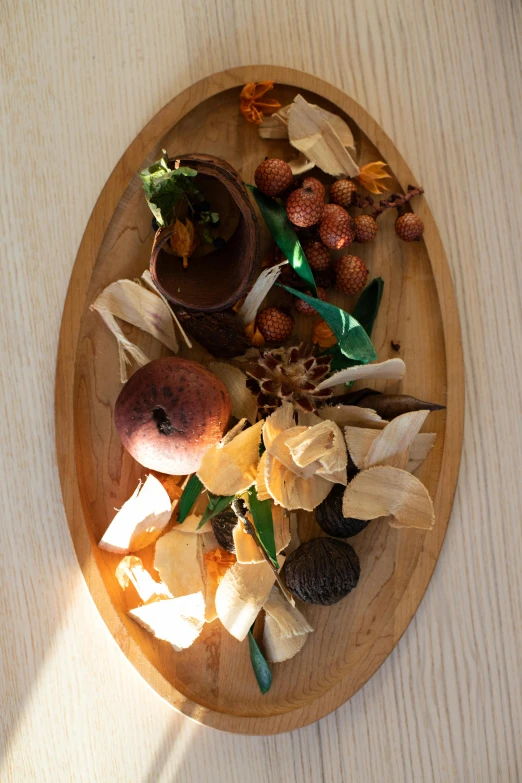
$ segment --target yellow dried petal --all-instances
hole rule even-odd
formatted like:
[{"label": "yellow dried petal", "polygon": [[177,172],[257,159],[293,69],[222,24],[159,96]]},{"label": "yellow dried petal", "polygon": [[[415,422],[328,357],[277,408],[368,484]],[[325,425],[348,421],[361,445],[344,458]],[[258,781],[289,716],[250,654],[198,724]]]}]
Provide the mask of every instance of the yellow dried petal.
[{"label": "yellow dried petal", "polygon": [[238,563],[248,564],[265,562],[265,557],[257,544],[253,536],[246,532],[244,524],[239,518],[233,530],[233,538],[236,557]]},{"label": "yellow dried petal", "polygon": [[332,487],[331,482],[320,476],[315,475],[309,478],[302,478],[287,468],[277,459],[268,454],[266,461],[265,476],[266,486],[273,500],[278,504],[289,510],[301,509],[311,511],[321,503],[329,493]]},{"label": "yellow dried petal", "polygon": [[290,659],[300,652],[307,640],[308,634],[285,637],[282,635],[280,625],[271,615],[266,615],[263,633],[263,646],[266,658],[271,663],[276,663],[285,661]]},{"label": "yellow dried petal", "polygon": [[370,447],[363,466],[367,468],[378,465],[386,465],[406,469],[409,458],[409,451],[413,442],[429,413],[427,410],[404,413],[394,418],[376,437]]},{"label": "yellow dried petal", "polygon": [[260,458],[259,453],[259,446],[263,422],[263,420],[241,432],[231,439],[214,446],[204,455],[200,468],[197,473],[205,488],[214,494],[227,496],[239,494],[249,488],[255,481]]},{"label": "yellow dried petal", "polygon": [[146,603],[167,598],[173,597],[166,585],[161,582],[156,582],[149,573],[144,568],[141,558],[132,555],[128,555],[121,560],[116,569],[115,575],[122,589],[125,590],[132,584],[141,602]]},{"label": "yellow dried petal", "polygon": [[346,443],[351,459],[357,468],[363,469],[366,458],[372,444],[380,432],[380,430],[354,426],[347,426],[344,430]]},{"label": "yellow dried petal", "polygon": [[223,625],[239,642],[246,638],[249,630],[266,600],[275,581],[275,572],[266,561],[262,563],[247,565],[236,563],[227,572],[218,587],[215,599],[217,614]]},{"label": "yellow dried petal", "polygon": [[287,601],[275,585],[271,590],[269,595],[263,607],[266,613],[272,617],[278,624],[283,638],[289,638],[293,636],[301,636],[313,632],[313,628],[307,620],[299,610],[291,605]]},{"label": "yellow dried petal", "polygon": [[257,496],[260,501],[266,500],[270,498],[270,495],[267,489],[266,484],[265,478],[266,462],[268,452],[266,450],[261,457],[258,467],[255,484],[256,488]]},{"label": "yellow dried petal", "polygon": [[294,426],[294,409],[292,404],[288,402],[283,402],[283,404],[279,407],[265,420],[262,431],[265,448],[268,450],[277,436],[282,432],[290,427]]},{"label": "yellow dried petal", "polygon": [[436,439],[436,433],[419,433],[414,440],[409,453],[409,459],[407,467],[408,471],[413,472],[419,468],[424,461],[433,447]]},{"label": "yellow dried petal", "polygon": [[351,481],[345,492],[343,500],[343,516],[369,520],[391,515],[389,522],[392,527],[401,527],[431,530],[435,520],[433,504],[427,489],[417,478],[407,471],[388,466],[377,466],[361,472]]},{"label": "yellow dried petal", "polygon": [[321,418],[336,422],[340,428],[348,426],[361,427],[375,429],[382,429],[386,426],[388,422],[380,417],[374,410],[360,407],[347,405],[338,405],[334,406],[325,406],[318,411]]}]

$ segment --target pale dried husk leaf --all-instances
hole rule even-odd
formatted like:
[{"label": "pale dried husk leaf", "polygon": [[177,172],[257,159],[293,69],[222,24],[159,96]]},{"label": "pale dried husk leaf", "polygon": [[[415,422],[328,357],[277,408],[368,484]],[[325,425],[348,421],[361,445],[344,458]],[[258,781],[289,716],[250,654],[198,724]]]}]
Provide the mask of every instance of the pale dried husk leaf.
[{"label": "pale dried husk leaf", "polygon": [[170,306],[168,300],[156,286],[153,281],[149,269],[146,269],[142,274],[141,281],[154,293],[159,296],[169,310],[174,321],[188,348],[192,348],[192,344],[188,336],[182,326],[174,311]]},{"label": "pale dried husk leaf", "polygon": [[288,445],[288,441],[297,436],[307,433],[310,429],[307,427],[293,426],[279,434],[273,441],[267,450],[270,455],[281,462],[286,468],[302,478],[308,478],[314,475],[320,463],[316,463],[303,468],[299,467],[295,462],[290,452]]},{"label": "pale dried husk leaf", "polygon": [[436,437],[436,433],[419,433],[414,440],[410,449],[407,469],[411,472],[417,470],[427,457],[435,443]]},{"label": "pale dried husk leaf", "polygon": [[298,528],[298,517],[296,511],[292,511],[289,513],[290,529],[290,541],[286,548],[286,555],[289,555],[299,547],[301,542],[299,537]]},{"label": "pale dried husk leaf", "polygon": [[347,458],[346,447],[342,433],[338,426],[333,422],[326,420],[308,428],[307,432],[294,435],[287,442],[288,449],[294,461],[300,468],[306,468],[319,464],[315,471],[317,474],[337,483],[346,484],[346,478]]},{"label": "pale dried husk leaf", "polygon": [[238,521],[233,530],[233,538],[236,557],[238,563],[245,564],[259,563],[264,562],[265,558],[253,536],[246,532],[244,524],[242,520],[238,518]]},{"label": "pale dried husk leaf", "polygon": [[380,432],[371,444],[364,462],[363,468],[367,468],[378,465],[388,465],[406,470],[408,464],[410,447],[429,414],[428,410],[404,413],[396,417]]},{"label": "pale dried husk leaf", "polygon": [[246,326],[254,321],[261,304],[279,276],[282,267],[289,262],[285,259],[284,261],[262,271],[244,301],[239,310],[237,315],[241,322]]},{"label": "pale dried husk leaf", "polygon": [[139,483],[135,491],[118,512],[107,529],[99,543],[99,547],[110,552],[122,554],[141,550],[157,540],[169,522],[172,512],[172,503],[166,490],[157,479],[150,473],[143,484]]},{"label": "pale dried husk leaf", "polygon": [[271,566],[266,561],[261,563],[248,565],[236,563],[229,569],[218,586],[215,598],[217,614],[223,625],[230,634],[240,641],[245,639],[251,627],[268,596],[275,582],[275,573]]},{"label": "pale dried husk leaf", "polygon": [[346,490],[343,499],[343,516],[352,518],[370,520],[390,515],[389,524],[393,527],[415,528],[431,530],[435,520],[433,504],[426,487],[412,474],[398,468],[387,466],[377,466],[361,472],[351,481]]},{"label": "pale dried husk leaf", "polygon": [[190,595],[154,602],[129,611],[129,616],[154,635],[158,639],[168,642],[177,651],[190,647],[200,634],[204,622],[205,604],[202,593],[198,593]]},{"label": "pale dried husk leaf", "polygon": [[214,494],[227,496],[239,494],[249,488],[255,481],[260,458],[259,453],[259,446],[263,421],[256,424],[239,433],[234,437],[214,446],[205,453],[200,467],[197,474],[206,489]]},{"label": "pale dried husk leaf", "polygon": [[363,469],[366,458],[372,444],[382,430],[364,428],[364,427],[349,426],[344,428],[345,439],[350,457],[357,468]]},{"label": "pale dried husk leaf", "polygon": [[[272,115],[264,118],[263,122],[258,128],[258,132],[261,138],[282,139],[288,138],[288,113],[293,104],[288,104],[280,109]],[[341,140],[343,146],[347,147],[352,154],[355,154],[355,144],[353,135],[348,125],[341,117],[313,104],[310,104],[320,115],[324,119],[331,125]]]},{"label": "pale dried husk leaf", "polygon": [[239,420],[245,417],[250,424],[254,424],[257,417],[257,404],[256,399],[246,386],[246,376],[241,370],[234,366],[223,362],[210,362],[207,367],[223,382],[229,393],[231,401],[231,412],[233,417]]},{"label": "pale dried husk leaf", "polygon": [[98,312],[118,342],[120,369],[120,378],[123,383],[128,379],[127,366],[130,362],[129,355],[140,366],[146,365],[150,359],[125,336],[115,320],[116,317],[139,328],[153,336],[175,353],[180,350],[174,330],[172,311],[157,294],[145,288],[135,281],[123,279],[110,284],[97,298],[90,308]]},{"label": "pale dried husk leaf", "polygon": [[275,112],[275,114],[263,117],[263,122],[258,127],[258,133],[261,139],[287,139],[288,135],[287,122]]},{"label": "pale dried husk leaf", "polygon": [[309,160],[305,154],[301,152],[299,152],[298,156],[288,162],[291,170],[294,176],[299,176],[309,171],[314,168],[316,164],[313,161]]},{"label": "pale dried husk leaf", "polygon": [[341,370],[323,381],[318,385],[317,389],[321,390],[358,380],[376,379],[399,380],[403,378],[406,369],[403,360],[398,358],[394,358],[378,363],[363,365],[358,365]]},{"label": "pale dried husk leaf", "polygon": [[308,621],[296,607],[292,607],[284,597],[275,585],[271,591],[263,607],[266,613],[272,617],[278,624],[283,638],[288,638],[292,636],[301,636],[311,632],[314,630]]},{"label": "pale dried husk leaf", "polygon": [[304,426],[311,427],[321,423],[323,419],[322,419],[315,413],[299,410],[297,413],[297,422],[298,426]]},{"label": "pale dried husk leaf", "polygon": [[382,429],[386,426],[388,422],[380,417],[373,409],[363,408],[358,406],[344,405],[337,405],[333,406],[325,406],[318,411],[319,416],[323,419],[333,421],[341,428],[348,426],[361,427],[375,429]]},{"label": "pale dried husk leaf", "polygon": [[265,476],[266,466],[266,461],[268,452],[265,451],[261,457],[258,467],[258,471],[256,477],[255,485],[258,499],[261,501],[267,500],[271,497],[266,486]]},{"label": "pale dried husk leaf", "polygon": [[291,144],[326,173],[335,176],[345,175],[349,177],[356,177],[359,173],[359,168],[348,151],[332,124],[320,109],[307,102],[301,95],[297,95],[287,112],[288,122],[288,135]]},{"label": "pale dried husk leaf", "polygon": [[289,516],[284,509],[280,506],[272,504],[272,516],[274,531],[274,536],[276,553],[278,554],[287,548],[291,540],[290,523]]},{"label": "pale dried husk leaf", "polygon": [[296,475],[268,452],[265,465],[265,481],[267,489],[275,503],[280,505],[289,510],[295,510],[302,509],[310,512],[323,501],[329,493],[332,487],[331,482],[321,476],[314,475],[306,479]]},{"label": "pale dried husk leaf", "polygon": [[150,602],[173,597],[165,584],[156,582],[144,567],[141,558],[133,555],[127,555],[121,560],[116,569],[115,575],[120,585],[124,591],[132,584],[141,602],[146,604]]},{"label": "pale dried husk leaf", "polygon": [[294,410],[293,405],[289,402],[283,402],[281,406],[279,407],[265,420],[262,431],[265,448],[269,450],[275,439],[280,433],[294,426]]},{"label": "pale dried husk leaf", "polygon": [[280,625],[272,616],[267,614],[265,621],[263,633],[263,648],[267,661],[271,663],[279,663],[290,659],[300,652],[307,640],[308,634],[285,637],[282,635]]}]

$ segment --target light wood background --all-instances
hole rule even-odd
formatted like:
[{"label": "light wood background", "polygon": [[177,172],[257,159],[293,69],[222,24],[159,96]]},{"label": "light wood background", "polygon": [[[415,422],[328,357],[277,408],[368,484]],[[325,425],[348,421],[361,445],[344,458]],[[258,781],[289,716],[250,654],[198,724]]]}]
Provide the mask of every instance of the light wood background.
[{"label": "light wood background", "polygon": [[[516,139],[521,120],[521,7],[518,0],[365,0],[318,0],[108,1],[103,3],[2,0],[0,15],[2,198],[1,204],[0,377],[2,487],[0,581],[0,779],[4,781],[187,781],[299,783],[341,781],[450,781],[484,783],[522,780],[522,698],[520,660],[522,645],[522,431],[519,385],[521,381],[521,154]],[[452,266],[462,325],[466,368],[467,410],[463,461],[453,515],[437,568],[423,603],[399,645],[368,684],[345,706],[315,725],[287,735],[247,739],[201,727],[172,711],[140,678],[115,645],[92,602],[77,563],[64,516],[54,455],[53,384],[59,325],[70,272],[91,209],[113,166],[140,129],[172,96],[201,77],[234,65],[273,62],[313,72],[348,92],[370,112],[392,138],[425,189]]]}]

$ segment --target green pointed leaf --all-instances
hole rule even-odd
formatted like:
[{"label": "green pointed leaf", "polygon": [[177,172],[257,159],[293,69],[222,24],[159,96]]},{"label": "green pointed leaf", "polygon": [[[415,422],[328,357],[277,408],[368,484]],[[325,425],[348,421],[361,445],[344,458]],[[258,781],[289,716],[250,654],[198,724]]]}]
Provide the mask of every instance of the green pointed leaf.
[{"label": "green pointed leaf", "polygon": [[275,569],[279,568],[277,557],[275,542],[274,529],[270,500],[259,501],[255,485],[248,490],[250,511],[253,519],[255,529],[260,542]]},{"label": "green pointed leaf", "polygon": [[209,496],[209,501],[197,529],[200,529],[206,522],[229,506],[233,501],[235,496]]},{"label": "green pointed leaf", "polygon": [[178,522],[181,523],[185,520],[193,506],[197,498],[203,489],[203,485],[197,475],[193,474],[188,481],[184,489],[179,502],[178,511]]},{"label": "green pointed leaf", "polygon": [[250,630],[248,635],[250,656],[251,661],[255,676],[261,692],[263,694],[267,693],[271,686],[272,682],[272,675],[269,666],[258,645],[253,635],[252,630]]},{"label": "green pointed leaf", "polygon": [[336,336],[341,354],[359,364],[366,364],[377,359],[376,351],[367,333],[355,318],[345,311],[336,306],[307,295],[286,285],[277,284],[295,296],[302,299],[313,307],[328,324]]},{"label": "green pointed leaf", "polygon": [[[378,277],[373,280],[363,291],[353,311],[352,316],[360,323],[370,338],[378,312],[382,297],[384,282],[382,278]],[[360,363],[343,355],[337,343],[331,348],[324,352],[333,356],[330,368],[332,372],[336,372],[354,365]]]},{"label": "green pointed leaf", "polygon": [[316,296],[317,292],[314,277],[295,231],[287,216],[283,207],[274,199],[262,193],[257,187],[249,185],[268,228],[278,246],[296,272]]}]

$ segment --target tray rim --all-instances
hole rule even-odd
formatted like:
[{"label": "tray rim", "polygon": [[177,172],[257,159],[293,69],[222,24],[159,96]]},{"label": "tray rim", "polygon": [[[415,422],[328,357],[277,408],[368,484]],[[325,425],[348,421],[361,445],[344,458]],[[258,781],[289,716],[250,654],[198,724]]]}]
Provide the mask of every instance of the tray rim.
[{"label": "tray rim", "polygon": [[241,86],[247,82],[271,79],[278,83],[314,92],[333,102],[349,115],[385,157],[403,189],[417,182],[395,145],[369,113],[340,89],[315,76],[282,66],[270,65],[239,66],[210,75],[186,88],[162,108],[133,140],[111,173],[97,200],[88,222],[77,253],[66,296],[60,330],[55,383],[55,429],[57,462],[66,516],[77,558],[89,590],[108,632],[148,685],[178,711],[198,722],[225,731],[248,735],[270,735],[304,727],[327,715],[342,705],[369,680],[395,647],[418,609],[437,563],[449,520],[458,478],[464,430],[464,370],[460,324],[451,272],[436,224],[424,198],[417,209],[425,224],[424,240],[433,271],[442,320],[448,382],[447,417],[444,447],[437,494],[434,500],[437,513],[437,545],[436,558],[416,585],[415,608],[412,612],[410,590],[406,590],[382,636],[392,640],[381,648],[354,688],[343,679],[316,700],[302,707],[277,715],[242,717],[206,708],[185,697],[161,675],[126,631],[111,601],[91,550],[96,545],[84,519],[77,478],[74,442],[74,393],[75,359],[86,294],[104,236],[119,202],[143,160],[166,133],[199,103],[223,91]]}]

